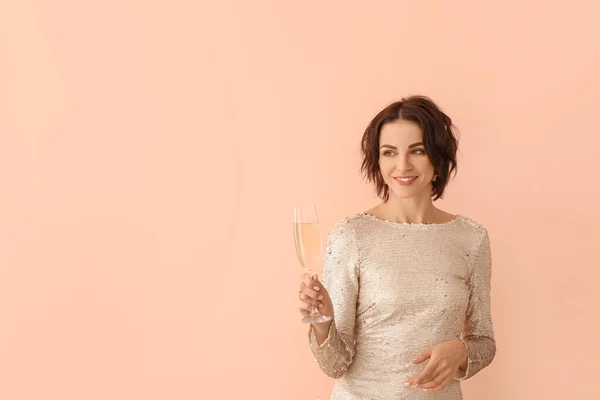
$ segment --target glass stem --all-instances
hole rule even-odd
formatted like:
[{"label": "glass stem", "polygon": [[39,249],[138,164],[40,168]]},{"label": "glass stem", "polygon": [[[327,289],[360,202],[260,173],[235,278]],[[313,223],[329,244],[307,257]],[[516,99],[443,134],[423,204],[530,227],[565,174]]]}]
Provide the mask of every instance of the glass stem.
[{"label": "glass stem", "polygon": [[[312,299],[312,308],[310,316],[312,317],[316,316],[320,316],[320,314],[317,309],[316,304],[316,300],[314,299]],[[312,283],[312,276],[316,274],[314,271],[309,270],[307,272]],[[314,290],[314,287],[310,288]]]}]

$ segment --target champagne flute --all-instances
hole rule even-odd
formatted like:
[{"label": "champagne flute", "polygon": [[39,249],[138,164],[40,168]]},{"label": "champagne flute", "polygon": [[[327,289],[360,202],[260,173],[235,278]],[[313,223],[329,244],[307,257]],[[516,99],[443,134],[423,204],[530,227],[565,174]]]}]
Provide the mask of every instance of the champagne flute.
[{"label": "champagne flute", "polygon": [[[296,251],[299,260],[306,273],[310,276],[317,274],[321,264],[320,260],[321,256],[321,235],[315,206],[310,204],[296,206],[294,209],[294,235]],[[316,307],[316,302],[313,298],[311,313],[300,321],[303,323],[321,323],[329,321],[331,317],[320,314]]]}]

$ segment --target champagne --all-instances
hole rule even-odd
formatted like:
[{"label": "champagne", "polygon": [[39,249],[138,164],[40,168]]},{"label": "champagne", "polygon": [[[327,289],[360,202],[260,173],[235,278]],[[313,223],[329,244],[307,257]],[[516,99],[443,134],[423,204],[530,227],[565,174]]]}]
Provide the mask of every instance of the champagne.
[{"label": "champagne", "polygon": [[[294,209],[294,223],[293,227],[296,252],[301,265],[307,274],[312,275],[317,274],[321,267],[320,263],[321,251],[321,235],[316,211],[314,205],[308,204],[309,205],[297,206]],[[316,302],[313,298],[311,312],[301,320],[304,323],[322,323],[331,320],[331,316],[321,315],[316,308]]]},{"label": "champagne", "polygon": [[321,242],[320,231],[317,223],[310,223],[296,222],[294,225],[294,229],[296,249],[297,255],[301,264],[306,271],[307,272],[314,272],[318,270],[320,260],[321,248]]}]

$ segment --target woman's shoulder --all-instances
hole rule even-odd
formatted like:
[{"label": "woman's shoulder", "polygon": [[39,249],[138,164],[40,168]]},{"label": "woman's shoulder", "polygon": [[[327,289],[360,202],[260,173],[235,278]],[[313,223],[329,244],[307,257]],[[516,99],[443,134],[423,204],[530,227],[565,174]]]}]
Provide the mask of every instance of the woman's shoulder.
[{"label": "woman's shoulder", "polygon": [[347,215],[341,218],[339,218],[333,223],[331,231],[337,231],[341,232],[350,230],[354,228],[359,221],[360,217],[361,217],[361,213],[355,213],[357,214]]},{"label": "woman's shoulder", "polygon": [[473,228],[475,230],[481,231],[485,231],[486,229],[484,225],[478,221],[470,217],[466,216],[462,214],[458,214],[457,216],[463,224]]},{"label": "woman's shoulder", "polygon": [[459,226],[461,227],[461,231],[462,235],[467,237],[473,242],[477,244],[481,243],[484,239],[489,238],[489,234],[487,228],[480,222],[472,218],[459,214],[458,216]]},{"label": "woman's shoulder", "polygon": [[343,239],[355,241],[358,235],[357,231],[360,231],[362,221],[360,212],[355,214],[347,215],[339,218],[333,222],[329,230],[328,236],[333,239]]}]

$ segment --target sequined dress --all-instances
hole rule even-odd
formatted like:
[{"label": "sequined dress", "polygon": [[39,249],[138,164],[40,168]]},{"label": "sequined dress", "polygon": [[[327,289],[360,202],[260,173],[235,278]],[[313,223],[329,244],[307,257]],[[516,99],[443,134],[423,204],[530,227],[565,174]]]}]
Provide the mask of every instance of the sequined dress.
[{"label": "sequined dress", "polygon": [[[333,400],[352,400],[431,399],[462,400],[460,381],[471,377],[491,363],[496,351],[490,308],[491,258],[490,243],[487,230],[472,219],[458,214],[451,222],[436,224],[412,224],[387,221],[366,213],[360,213],[337,222],[329,234],[325,251],[323,274],[323,283],[333,302],[335,319],[331,324],[327,339],[319,346],[311,325],[308,332],[309,343],[315,358],[324,373],[336,379],[331,396]],[[428,362],[416,365],[410,362],[431,345],[461,337],[467,350],[468,365],[466,370],[459,370],[444,390],[429,393],[420,389],[404,386],[407,380],[418,375]]]}]

